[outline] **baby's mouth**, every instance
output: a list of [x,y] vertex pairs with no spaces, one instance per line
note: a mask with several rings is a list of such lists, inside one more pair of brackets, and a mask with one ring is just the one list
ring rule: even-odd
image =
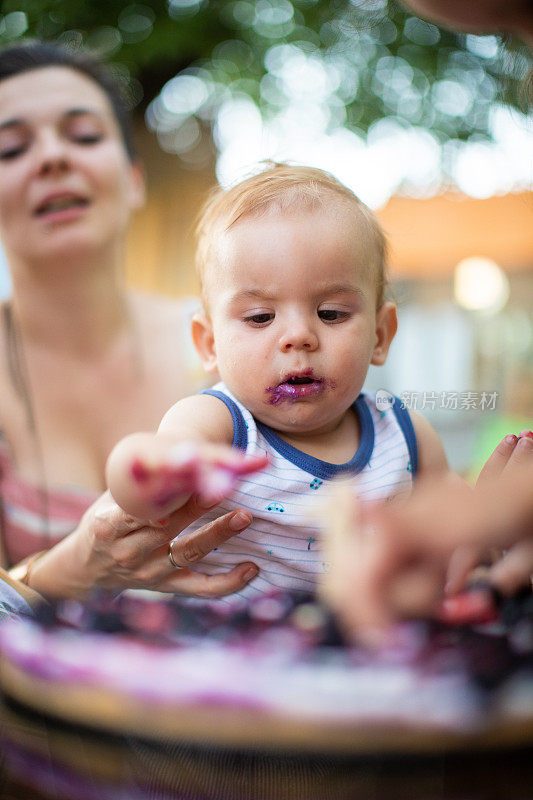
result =
[[276,405],[284,401],[292,402],[316,395],[323,391],[325,384],[324,380],[313,376],[312,369],[303,373],[287,375],[279,384],[273,387],[267,387],[266,391],[270,394],[270,403]]

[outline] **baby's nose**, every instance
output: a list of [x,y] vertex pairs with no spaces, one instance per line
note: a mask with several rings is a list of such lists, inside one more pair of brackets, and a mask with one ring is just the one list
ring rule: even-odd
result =
[[280,339],[280,348],[283,352],[287,352],[293,349],[300,350],[300,349],[312,351],[316,349],[318,345],[318,338],[310,326],[304,325],[299,326],[286,330]]

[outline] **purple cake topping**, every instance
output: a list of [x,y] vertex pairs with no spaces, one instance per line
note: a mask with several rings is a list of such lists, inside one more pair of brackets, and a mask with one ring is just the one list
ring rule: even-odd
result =
[[270,395],[269,404],[276,405],[286,401],[292,403],[306,398],[315,396],[322,393],[330,384],[322,378],[315,377],[311,368],[297,373],[287,375],[280,383],[275,386],[267,387],[265,391]]

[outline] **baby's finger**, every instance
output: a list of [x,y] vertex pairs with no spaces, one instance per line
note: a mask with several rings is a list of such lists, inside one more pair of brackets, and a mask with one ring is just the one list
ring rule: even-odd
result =
[[346,582],[343,589],[344,596],[336,609],[340,616],[341,623],[349,637],[356,641],[360,641],[370,646],[379,646],[386,638],[387,632],[395,617],[395,610],[392,606],[388,592],[391,579],[396,576],[401,559],[396,553],[394,539],[390,539],[390,532],[387,522],[383,517],[380,508],[375,508],[367,515],[371,517],[374,534],[365,541],[358,559],[347,565],[351,572],[351,582],[348,589]]
[[235,448],[191,441],[179,443],[173,446],[159,464],[149,468],[144,465],[142,470],[136,469],[135,478],[138,483],[138,491],[153,502],[154,506],[164,508],[179,498],[183,502],[183,496],[199,493],[207,504],[211,504],[214,500],[228,495],[243,476],[264,468],[268,462],[267,456],[248,456]]
[[506,466],[505,471],[513,471],[516,469],[521,469],[528,463],[533,463],[533,434],[528,431],[525,435],[521,435]]
[[228,496],[236,485],[238,480],[234,471],[225,465],[219,466],[220,465],[203,464],[198,474],[198,478],[195,489],[199,494],[202,502],[209,504],[213,503],[218,499]]
[[504,557],[490,569],[489,576],[491,583],[505,595],[510,595],[525,586],[531,585],[533,570],[533,541],[529,539],[521,542],[511,547]]
[[264,469],[268,463],[268,458],[264,456],[247,456],[234,449],[228,452],[224,451],[223,458],[217,458],[211,462],[207,461],[199,465],[197,482],[195,489],[207,503],[214,501],[218,497],[223,497],[228,495],[244,476]]
[[477,485],[481,485],[488,480],[492,480],[496,478],[501,474],[508,464],[518,443],[518,437],[513,434],[509,434],[501,440],[489,458],[485,463],[478,478]]
[[445,591],[449,595],[457,594],[465,588],[469,577],[475,567],[479,565],[482,559],[483,553],[480,547],[469,545],[463,545],[456,549],[451,556],[447,571]]
[[254,473],[263,469],[268,465],[269,459],[267,455],[242,455],[235,459],[231,464],[232,470],[236,475],[240,476]]

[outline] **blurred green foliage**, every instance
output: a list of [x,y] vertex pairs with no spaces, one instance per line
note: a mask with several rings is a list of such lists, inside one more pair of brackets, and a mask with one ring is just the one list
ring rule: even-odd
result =
[[2,0],[0,22],[0,45],[28,36],[62,41],[72,47],[85,46],[114,63],[128,85],[132,105],[144,109],[168,80],[184,70],[197,71],[219,91],[251,96],[267,118],[289,104],[299,90],[283,67],[287,64],[298,73],[298,58],[307,65],[304,80],[313,82],[314,66],[319,96],[328,105],[331,126],[343,125],[364,135],[373,123],[386,117],[430,129],[443,141],[488,136],[488,112],[496,99],[522,107],[520,85],[531,64],[527,49],[519,42],[492,36],[481,37],[449,32],[416,18],[393,1],[377,0],[145,0],[137,4],[116,0]]

